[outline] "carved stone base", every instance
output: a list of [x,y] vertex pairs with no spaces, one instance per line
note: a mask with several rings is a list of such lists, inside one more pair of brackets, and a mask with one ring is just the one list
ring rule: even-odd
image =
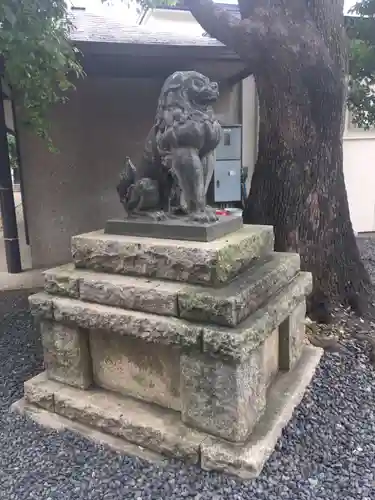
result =
[[311,289],[311,275],[300,271],[299,255],[273,253],[273,228],[248,226],[222,238],[206,243],[109,235],[99,232],[73,237],[74,264],[46,271],[45,291],[30,297],[31,309],[41,328],[45,357],[46,373],[24,384],[26,405],[32,405],[160,453],[194,462],[209,470],[224,470],[247,478],[259,473],[311,378],[321,354],[319,350],[304,347],[305,296]]

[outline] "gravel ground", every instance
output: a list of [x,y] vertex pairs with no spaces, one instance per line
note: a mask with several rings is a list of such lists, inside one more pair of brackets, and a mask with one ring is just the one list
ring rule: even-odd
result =
[[[176,499],[281,500],[324,500],[373,500],[375,496],[375,372],[369,363],[366,348],[352,340],[344,340],[346,349],[343,353],[326,353],[311,386],[258,480],[243,482],[224,475],[203,472],[174,461],[165,466],[158,466],[119,454],[103,447],[97,446],[68,432],[60,433],[45,430],[23,417],[8,413],[9,406],[22,396],[22,382],[41,370],[42,358],[40,342],[27,311],[26,294],[6,293],[0,297],[0,376],[0,500],[67,500]],[[375,241],[361,241],[361,245],[367,265],[372,266],[372,274],[375,278]],[[358,327],[350,315],[346,326]]]

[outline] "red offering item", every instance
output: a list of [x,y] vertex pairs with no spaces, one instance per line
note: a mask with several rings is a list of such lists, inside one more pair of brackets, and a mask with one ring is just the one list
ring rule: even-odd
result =
[[220,215],[227,216],[229,215],[228,211],[224,209],[220,209],[216,210],[216,215]]

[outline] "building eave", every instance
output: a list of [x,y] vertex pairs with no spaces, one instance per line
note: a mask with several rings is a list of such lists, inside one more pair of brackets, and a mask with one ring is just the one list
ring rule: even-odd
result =
[[143,26],[129,26],[114,19],[80,12],[74,15],[75,30],[71,34],[71,40],[80,51],[82,55],[82,62],[85,72],[89,75],[95,75],[121,77],[137,77],[142,78],[157,77],[164,78],[176,70],[194,70],[202,72],[219,81],[230,81],[245,70],[245,66],[236,53],[230,50],[220,42],[210,37],[168,32],[156,32],[148,30]]

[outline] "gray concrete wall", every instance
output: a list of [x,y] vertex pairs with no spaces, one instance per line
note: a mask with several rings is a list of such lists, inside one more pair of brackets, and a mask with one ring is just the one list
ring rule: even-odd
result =
[[[162,82],[150,80],[120,79],[93,79],[87,78],[80,83],[67,104],[56,107],[51,113],[51,133],[54,143],[60,152],[56,154],[48,152],[45,143],[26,131],[20,132],[20,141],[25,191],[25,201],[29,226],[32,268],[53,266],[70,260],[70,240],[72,235],[102,228],[109,217],[122,216],[122,208],[119,203],[115,187],[124,157],[129,154],[136,163],[142,152],[144,140],[153,121],[158,96]],[[228,123],[238,122],[239,104],[234,95],[239,89],[223,91],[218,109],[221,119]]]

